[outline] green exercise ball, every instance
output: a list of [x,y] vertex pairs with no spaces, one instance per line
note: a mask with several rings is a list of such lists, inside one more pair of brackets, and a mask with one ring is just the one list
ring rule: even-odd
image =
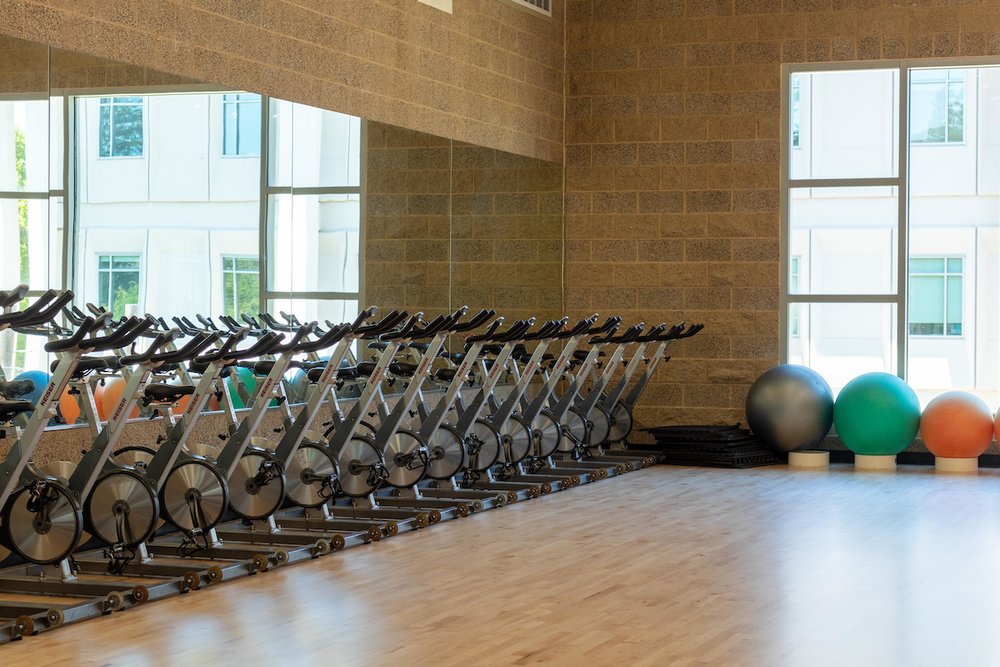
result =
[[847,447],[856,454],[874,456],[886,456],[895,455],[907,448],[913,441],[919,429],[921,409],[916,393],[897,376],[882,372],[874,372],[862,375],[850,381],[840,392],[834,406],[834,423],[839,436]]

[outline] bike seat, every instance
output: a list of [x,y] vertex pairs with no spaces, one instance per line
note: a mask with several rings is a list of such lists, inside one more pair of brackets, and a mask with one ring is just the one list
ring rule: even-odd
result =
[[435,378],[442,381],[447,382],[451,382],[454,378],[457,372],[457,369],[451,368],[444,368],[438,369],[435,373]]
[[461,352],[457,352],[455,353],[448,353],[444,355],[447,358],[453,362],[460,365],[465,358],[465,353]]
[[263,377],[269,375],[275,362],[272,360],[261,360],[253,363],[251,370],[255,376],[261,376]]
[[498,344],[488,344],[481,347],[481,353],[484,354],[499,355],[502,349],[502,346]]
[[394,362],[389,365],[389,371],[394,375],[401,377],[412,377],[415,373],[417,368],[417,364],[406,362]]
[[29,380],[17,380],[6,382],[0,379],[0,398],[15,399],[20,397],[29,395],[35,391],[35,385],[33,381]]
[[184,396],[192,395],[195,390],[195,386],[185,385],[179,385],[157,384],[147,384],[144,390],[144,401],[147,405],[150,403],[174,403]]
[[[337,369],[336,378],[343,380],[352,380],[358,378],[358,370],[354,367],[348,366]],[[321,366],[312,368],[307,372],[307,376],[310,382],[318,382],[322,375],[326,366],[325,363]]]
[[34,405],[31,401],[17,400],[0,400],[0,422],[5,422],[10,420],[19,414],[34,410]]
[[357,364],[356,369],[358,375],[365,376],[370,376],[375,369],[376,365],[374,362],[361,362]]
[[[113,357],[104,358],[102,357],[81,357],[72,376],[75,379],[79,379],[91,372],[102,370],[110,370],[119,366],[117,358]],[[56,360],[51,363],[50,371],[54,373],[60,361]]]

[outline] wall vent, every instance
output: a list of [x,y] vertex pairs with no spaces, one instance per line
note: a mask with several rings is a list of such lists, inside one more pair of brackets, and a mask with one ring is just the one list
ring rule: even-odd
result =
[[551,17],[551,0],[505,0],[513,4]]

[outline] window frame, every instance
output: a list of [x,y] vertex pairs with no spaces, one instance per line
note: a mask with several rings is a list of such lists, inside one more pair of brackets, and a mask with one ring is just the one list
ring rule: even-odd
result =
[[[146,138],[147,118],[147,106],[145,102],[145,97],[141,94],[113,94],[97,96],[98,101],[97,108],[98,116],[97,139],[96,144],[98,160],[130,160],[145,159],[147,142]],[[142,125],[141,130],[142,152],[138,155],[114,155],[114,110],[116,98],[140,97],[141,118]],[[102,111],[106,105],[109,109],[110,118],[109,123],[109,146],[112,154],[102,155],[101,127],[100,122]],[[106,97],[111,100],[108,105],[103,104],[102,99]],[[118,106],[135,106],[134,102],[127,105]]]
[[[909,241],[908,207],[909,153],[909,106],[910,70],[936,68],[997,67],[997,57],[978,56],[974,57],[880,60],[865,61],[781,64],[780,103],[779,290],[779,360],[786,364],[790,353],[789,314],[791,304],[895,304],[895,374],[903,380],[907,380],[908,346],[908,313]],[[896,293],[876,294],[790,294],[790,216],[791,193],[796,188],[876,187],[888,186],[896,188],[897,205]],[[794,179],[790,178],[790,165],[793,148],[791,144],[791,78],[792,74],[875,70],[898,69],[898,101],[896,171],[895,176],[881,177]],[[963,124],[966,117],[963,109]]]

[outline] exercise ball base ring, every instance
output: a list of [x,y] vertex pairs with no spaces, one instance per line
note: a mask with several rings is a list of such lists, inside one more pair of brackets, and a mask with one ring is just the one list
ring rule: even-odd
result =
[[964,474],[978,474],[979,466],[979,462],[978,458],[963,458],[941,457],[935,457],[935,470],[939,473]]
[[828,451],[807,450],[805,451],[794,451],[789,453],[788,462],[789,467],[795,469],[805,469],[816,470],[829,468],[830,458]]
[[869,455],[855,454],[855,469],[860,471],[881,472],[894,472],[896,469],[896,455]]

